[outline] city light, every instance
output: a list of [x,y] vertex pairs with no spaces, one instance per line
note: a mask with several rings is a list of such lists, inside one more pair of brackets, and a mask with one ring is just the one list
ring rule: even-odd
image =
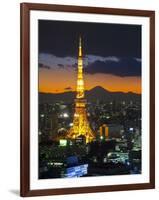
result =
[[39,135],[42,135],[42,133],[43,132],[39,131]]
[[88,169],[88,164],[83,164],[85,165],[81,165],[73,167],[67,168],[66,171],[65,177],[70,177],[68,178],[75,177],[79,177],[84,175],[88,173],[87,170],[88,172],[87,167]]
[[70,123],[69,126],[72,127],[73,125],[73,123]]
[[102,141],[104,137],[102,136],[100,136],[100,138]]
[[68,113],[63,113],[63,117],[66,118],[70,117],[69,116]]
[[60,146],[67,146],[67,140],[63,139],[59,139],[61,140],[58,142],[60,142]]

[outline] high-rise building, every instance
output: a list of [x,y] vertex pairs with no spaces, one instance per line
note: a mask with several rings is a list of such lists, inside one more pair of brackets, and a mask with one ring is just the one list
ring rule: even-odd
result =
[[100,126],[99,131],[100,129],[100,138],[103,139],[108,139],[109,135],[109,128],[106,124],[102,124],[104,125]]
[[86,104],[87,102],[85,98],[84,80],[83,77],[83,68],[82,49],[82,45],[81,36],[79,39],[79,45],[78,62],[78,66],[77,83],[76,94],[75,105],[75,109],[73,121],[73,125],[69,131],[68,136],[68,138],[75,139],[82,136],[82,137],[86,137],[85,138],[86,143],[92,142],[95,137],[93,132],[91,128],[90,127],[87,117]]

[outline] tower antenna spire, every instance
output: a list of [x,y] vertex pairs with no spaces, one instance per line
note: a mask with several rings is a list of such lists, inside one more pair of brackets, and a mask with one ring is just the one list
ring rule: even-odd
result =
[[79,57],[82,56],[82,39],[80,34],[79,37]]
[[77,82],[76,97],[77,98],[84,98],[84,87],[83,72],[83,66],[82,51],[82,46],[81,35],[79,38],[79,46],[78,61],[78,67]]

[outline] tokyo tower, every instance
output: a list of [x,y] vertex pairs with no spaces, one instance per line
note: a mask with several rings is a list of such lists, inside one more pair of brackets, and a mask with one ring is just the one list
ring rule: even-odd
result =
[[85,98],[84,80],[83,77],[83,68],[82,49],[82,45],[81,36],[79,39],[79,43],[78,62],[78,66],[77,83],[76,92],[75,105],[75,109],[73,121],[73,125],[69,131],[67,136],[71,139],[75,139],[81,136],[84,136],[85,138],[86,143],[88,143],[94,140],[95,137],[91,128],[90,127],[89,122],[87,118],[87,113],[86,106],[87,102]]

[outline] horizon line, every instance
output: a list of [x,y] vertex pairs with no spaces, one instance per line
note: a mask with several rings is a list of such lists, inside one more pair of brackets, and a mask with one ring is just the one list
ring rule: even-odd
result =
[[[120,92],[125,94],[129,93],[138,94],[136,95],[140,95],[143,93],[139,93],[131,91],[126,92],[122,91],[112,91],[104,88],[100,86],[96,86],[96,87],[94,87],[88,90],[84,90],[87,91],[89,91],[97,87],[98,87],[102,88],[106,91],[110,92],[111,93],[115,93]],[[70,92],[76,92],[76,90],[69,90],[67,91],[68,90],[61,92],[50,92],[38,91],[38,93],[52,94],[60,94]]]

